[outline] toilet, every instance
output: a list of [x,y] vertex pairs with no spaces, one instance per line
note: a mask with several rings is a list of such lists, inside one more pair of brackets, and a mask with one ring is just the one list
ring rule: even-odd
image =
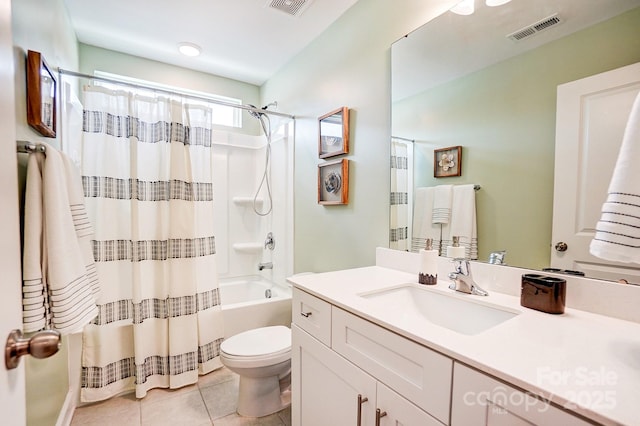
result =
[[291,329],[285,326],[271,326],[249,330],[233,336],[223,341],[220,347],[220,357],[222,364],[240,376],[237,411],[241,416],[254,417],[260,417],[272,414],[290,406],[291,339]]

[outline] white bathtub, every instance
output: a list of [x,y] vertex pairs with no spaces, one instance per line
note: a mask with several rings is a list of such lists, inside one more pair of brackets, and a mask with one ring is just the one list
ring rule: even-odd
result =
[[247,330],[260,327],[276,325],[284,325],[290,328],[292,319],[291,315],[292,305],[290,287],[286,284],[276,284],[257,276],[248,276],[220,280],[220,293],[226,338]]

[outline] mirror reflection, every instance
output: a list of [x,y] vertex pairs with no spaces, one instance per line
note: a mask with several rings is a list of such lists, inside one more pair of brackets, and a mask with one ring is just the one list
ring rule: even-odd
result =
[[[487,261],[492,253],[504,251],[504,264],[540,269],[553,266],[551,260],[556,241],[552,241],[554,181],[565,178],[562,167],[555,177],[553,165],[579,161],[579,158],[555,158],[557,86],[629,65],[640,61],[640,0],[515,0],[497,7],[487,7],[484,1],[475,0],[475,11],[470,16],[446,12],[392,45],[392,179],[390,247],[410,250],[415,221],[414,210],[417,188],[445,185],[477,184],[482,188],[476,192],[478,259]],[[462,145],[464,169],[461,176],[434,178],[433,150]],[[604,182],[599,190],[603,201],[611,174],[608,170],[595,180]]]

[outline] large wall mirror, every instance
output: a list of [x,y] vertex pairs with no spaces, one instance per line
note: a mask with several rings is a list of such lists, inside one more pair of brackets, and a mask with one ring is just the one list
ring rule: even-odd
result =
[[[484,0],[475,0],[475,12],[470,15],[459,15],[448,11],[394,43],[392,47],[392,189],[398,185],[393,168],[396,152],[402,152],[408,160],[410,170],[401,174],[403,179],[409,176],[408,233],[411,240],[411,188],[450,184],[476,184],[482,187],[476,194],[478,246],[478,259],[487,261],[491,252],[506,249],[505,262],[510,265],[538,269],[549,267],[552,250],[556,116],[556,92],[559,85],[640,62],[640,0],[514,0],[498,7],[487,7]],[[463,146],[464,169],[461,176],[437,179],[433,177],[433,151],[450,146]],[[394,210],[392,201],[391,219],[405,212]],[[397,229],[392,222],[390,235],[397,236]],[[547,20],[545,24],[531,30],[531,25]],[[610,180],[610,174],[599,178],[602,182]],[[562,178],[562,170],[556,178]]]

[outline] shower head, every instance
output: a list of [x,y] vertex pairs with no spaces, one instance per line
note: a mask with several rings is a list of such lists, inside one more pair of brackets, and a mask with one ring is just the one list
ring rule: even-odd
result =
[[[260,119],[262,115],[264,115],[265,114],[255,111],[251,110],[247,110],[248,113],[255,118]],[[269,107],[273,106],[277,108],[277,101],[274,101],[262,107],[261,109],[266,111]],[[258,109],[257,107],[251,104],[247,104],[246,106],[254,109]]]
[[[255,118],[260,119],[262,113],[260,113],[256,111],[251,110],[247,110],[248,113]],[[257,109],[257,107],[251,104],[249,104],[245,105],[254,109]]]

